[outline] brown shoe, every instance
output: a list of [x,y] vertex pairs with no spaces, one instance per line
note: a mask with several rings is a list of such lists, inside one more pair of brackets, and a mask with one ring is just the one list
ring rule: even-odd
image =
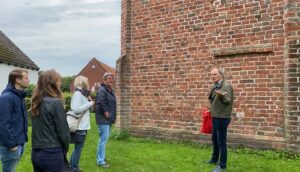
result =
[[97,164],[100,166],[104,168],[109,168],[111,166],[107,163],[103,163],[105,164]]

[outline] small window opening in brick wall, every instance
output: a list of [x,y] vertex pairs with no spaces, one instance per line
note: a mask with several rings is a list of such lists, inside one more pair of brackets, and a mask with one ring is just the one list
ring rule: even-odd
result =
[[[223,5],[227,3],[227,0],[211,0],[211,3],[215,3],[213,2],[221,1],[219,2]],[[271,0],[264,0],[262,1],[266,4],[270,4],[271,2]]]
[[268,44],[260,44],[241,46],[231,47],[215,48],[210,50],[215,59],[223,56],[231,56],[241,54],[258,53],[270,53],[274,51],[274,48],[272,44],[270,43],[266,43]]

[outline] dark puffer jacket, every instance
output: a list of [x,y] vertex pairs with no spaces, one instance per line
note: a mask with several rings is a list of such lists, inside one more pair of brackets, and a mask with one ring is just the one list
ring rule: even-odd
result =
[[26,93],[24,91],[15,89],[14,85],[8,84],[6,88],[2,93],[0,97],[0,145],[10,148],[12,148],[18,145],[22,145],[26,142],[28,141],[27,132],[28,127],[27,118],[27,113],[24,98],[26,97]]
[[[104,84],[101,84],[101,85],[97,93],[96,100],[96,121],[98,125],[101,124],[106,124],[110,125],[116,122],[116,97],[113,91],[110,91],[108,87]],[[107,112],[109,113],[109,119],[105,118],[104,113]]]

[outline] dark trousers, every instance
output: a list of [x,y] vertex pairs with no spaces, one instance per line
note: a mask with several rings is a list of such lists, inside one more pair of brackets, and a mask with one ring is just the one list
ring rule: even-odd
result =
[[62,148],[44,148],[42,149],[32,149],[32,162],[34,170],[34,172],[64,172],[65,159],[65,155]]
[[227,132],[228,126],[230,122],[230,118],[219,118],[213,117],[213,123],[212,138],[213,148],[212,159],[210,159],[214,162],[218,162],[219,159],[219,166],[224,169],[226,168],[227,158]]
[[79,167],[79,163],[81,155],[82,150],[84,146],[85,141],[87,132],[86,130],[78,130],[74,133],[71,133],[71,139],[75,146],[70,158],[70,166],[73,171],[81,169]]

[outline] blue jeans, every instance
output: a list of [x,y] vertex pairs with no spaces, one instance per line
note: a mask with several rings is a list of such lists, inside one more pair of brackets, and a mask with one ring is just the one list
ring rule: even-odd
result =
[[16,166],[18,163],[24,151],[24,146],[20,145],[19,145],[17,150],[16,151],[12,151],[8,148],[4,146],[0,146],[0,157],[2,164],[2,172],[15,172]]
[[227,129],[230,122],[230,118],[221,118],[213,117],[213,126],[212,135],[213,151],[211,161],[215,162],[219,162],[217,161],[220,160],[219,165],[222,169],[225,169],[226,168],[227,158]]
[[109,137],[110,133],[111,125],[105,125],[99,124],[98,126],[99,138],[100,136],[98,143],[97,152],[97,156],[96,161],[97,159],[97,164],[101,165],[104,164],[105,164],[105,147]]
[[86,130],[84,130],[85,133],[79,133],[71,134],[73,138],[75,147],[72,153],[70,160],[70,165],[72,170],[78,170],[79,168],[79,162],[81,155],[82,150],[84,146],[85,140],[86,138]]

